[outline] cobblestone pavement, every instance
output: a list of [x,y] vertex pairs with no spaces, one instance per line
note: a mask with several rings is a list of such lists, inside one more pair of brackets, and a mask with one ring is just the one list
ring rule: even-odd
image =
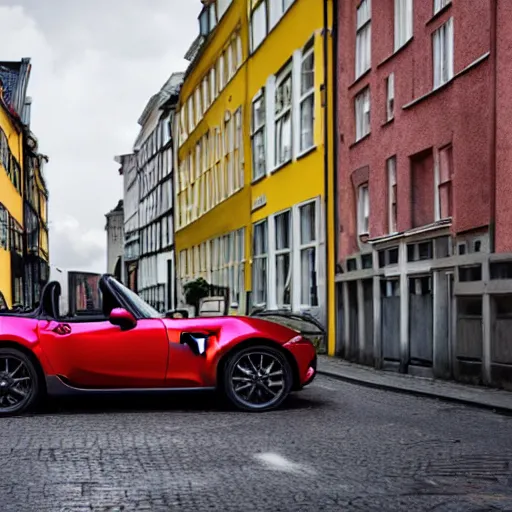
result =
[[40,413],[26,417],[3,419],[0,443],[0,512],[165,511],[297,511],[438,511],[512,511],[512,418],[482,410],[378,390],[320,377],[306,390],[292,397],[285,409],[265,414],[248,414],[229,411],[216,404],[210,395],[167,399],[155,398],[85,400],[54,403]]

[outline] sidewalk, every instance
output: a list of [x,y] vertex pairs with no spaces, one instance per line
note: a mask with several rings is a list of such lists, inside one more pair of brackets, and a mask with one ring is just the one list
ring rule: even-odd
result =
[[512,392],[488,388],[460,384],[453,382],[418,377],[385,371],[381,371],[371,368],[346,362],[338,358],[323,356],[318,357],[318,374],[366,386],[417,395],[442,399],[495,410],[503,413],[512,414]]

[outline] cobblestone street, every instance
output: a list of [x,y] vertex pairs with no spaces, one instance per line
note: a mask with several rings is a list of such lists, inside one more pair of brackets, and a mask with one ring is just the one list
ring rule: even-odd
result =
[[293,396],[284,409],[268,414],[246,414],[228,411],[213,402],[211,396],[171,398],[164,404],[161,398],[111,399],[56,402],[40,413],[30,417],[4,419],[0,453],[3,468],[0,483],[0,511],[8,512],[156,511],[317,511],[321,510],[346,511],[465,511],[512,510],[512,418],[473,408],[367,388],[319,377],[308,390]]

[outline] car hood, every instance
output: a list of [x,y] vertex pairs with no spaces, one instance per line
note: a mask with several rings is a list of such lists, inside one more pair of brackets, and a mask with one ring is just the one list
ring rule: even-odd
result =
[[204,331],[215,332],[221,335],[221,337],[240,338],[260,337],[284,344],[301,333],[289,327],[270,321],[259,318],[240,316],[228,316],[226,317],[204,317],[184,319],[163,319],[165,325],[170,331],[174,331],[178,330],[183,332],[198,331]]

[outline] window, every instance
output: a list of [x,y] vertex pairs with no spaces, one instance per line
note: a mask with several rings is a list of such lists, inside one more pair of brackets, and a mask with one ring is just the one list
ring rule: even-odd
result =
[[316,203],[312,202],[299,207],[300,227],[300,241],[301,287],[301,305],[306,306],[318,306],[317,273],[317,251],[318,247],[317,232],[317,220]]
[[291,240],[292,236],[291,225],[291,212],[287,211],[276,216],[274,220],[275,224],[275,258],[276,280],[276,303],[278,307],[291,306],[291,289],[292,273],[291,250]]
[[444,219],[452,217],[452,184],[451,184],[453,169],[453,164],[452,147],[451,145],[444,148],[439,151],[439,185],[438,189],[439,199],[439,208],[440,218]]
[[242,65],[243,61],[243,54],[242,39],[240,35],[238,35],[236,39],[236,44],[237,66],[239,69]]
[[434,0],[434,14],[438,13],[443,8],[451,3],[451,0]]
[[191,96],[188,100],[187,104],[188,110],[188,123],[189,133],[192,133],[194,129],[194,112],[193,97]]
[[266,151],[265,108],[265,93],[263,92],[253,101],[252,108],[252,134],[253,172],[253,180],[258,179],[264,176],[266,172]]
[[201,121],[203,112],[201,98],[201,92],[199,88],[198,87],[195,91],[195,115],[196,117],[195,120],[197,126]]
[[453,78],[454,70],[454,51],[453,18],[450,18],[447,22],[434,32],[433,37],[433,62],[434,68],[433,72],[434,78],[434,89],[439,87]]
[[260,45],[266,36],[267,34],[267,4],[266,0],[262,0],[260,4],[253,10],[251,17],[251,51],[254,52]]
[[291,124],[292,104],[292,77],[291,66],[287,66],[285,70],[278,76],[276,82],[275,105],[275,135],[276,139],[275,158],[275,165],[276,167],[285,163],[291,159],[292,145],[292,128]]
[[368,86],[360,93],[356,96],[355,101],[356,127],[356,142],[370,133],[370,90]]
[[314,67],[315,63],[313,41],[303,54],[301,66],[301,88],[300,111],[300,152],[306,151],[314,145],[314,103],[315,95],[314,72]]
[[203,110],[204,113],[207,110],[210,105],[210,100],[209,93],[210,93],[208,81],[208,76],[207,76],[203,79],[202,84],[202,90]]
[[227,81],[229,81],[234,75],[236,71],[236,54],[234,45],[235,41],[233,41],[228,47],[226,52],[227,54]]
[[218,61],[218,76],[219,92],[223,90],[226,84],[226,74],[225,57],[225,53],[222,53]]
[[388,225],[389,233],[397,233],[397,195],[396,172],[396,157],[394,156],[387,160],[388,188]]
[[357,214],[358,234],[361,235],[365,235],[369,234],[369,212],[370,208],[369,199],[369,192],[368,183],[359,187],[358,192]]
[[213,67],[210,71],[210,104],[211,104],[215,101],[217,94],[216,70]]
[[234,177],[233,175],[234,183],[234,189],[237,190],[244,186],[244,170],[243,147],[242,117],[242,111],[240,107],[235,113],[235,124],[233,161],[234,171],[233,169]]
[[394,73],[391,73],[388,77],[386,81],[387,96],[386,105],[386,120],[389,121],[394,118],[394,99],[395,95],[394,86]]
[[232,0],[217,0],[217,15],[219,20],[220,20],[229,7],[232,2]]
[[268,247],[268,230],[267,221],[265,220],[253,226],[253,304],[260,305],[266,304],[267,300],[267,269]]
[[21,256],[23,253],[23,228],[15,219],[11,217],[10,220],[10,248]]
[[210,31],[212,31],[217,24],[217,19],[216,2],[212,2],[209,7],[210,19]]
[[6,251],[9,247],[9,228],[8,224],[9,220],[9,215],[5,207],[0,204],[0,249],[5,249]]
[[394,37],[395,47],[395,52],[399,49],[411,39],[413,34],[413,0],[395,0],[395,33]]
[[371,0],[363,0],[357,9],[356,55],[355,60],[355,73],[356,79],[366,72],[371,66]]

